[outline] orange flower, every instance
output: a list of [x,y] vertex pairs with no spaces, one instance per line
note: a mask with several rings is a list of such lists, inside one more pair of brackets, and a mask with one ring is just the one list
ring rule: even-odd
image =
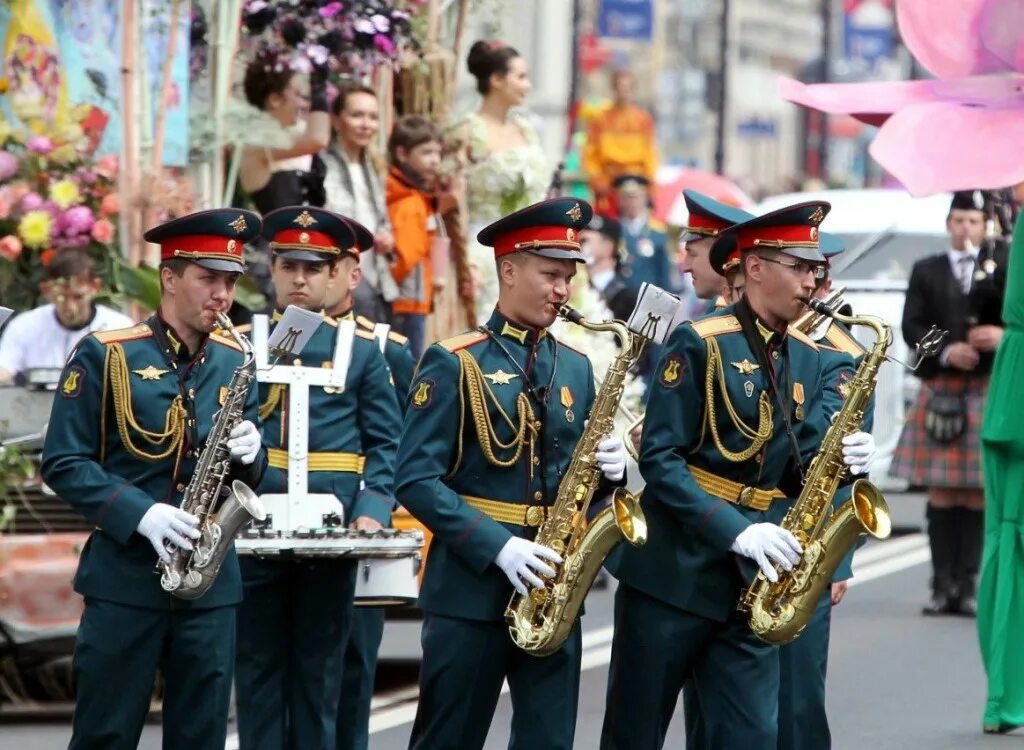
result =
[[102,244],[109,244],[113,239],[115,231],[114,225],[108,219],[102,218],[95,222],[91,230],[91,235],[93,239]]
[[11,235],[6,235],[0,239],[0,257],[8,261],[13,261],[21,254],[23,247],[22,243],[17,236]]
[[56,254],[56,250],[53,248],[49,248],[41,252],[40,257],[41,264],[45,267],[49,266],[53,259]]
[[118,194],[112,192],[104,196],[101,202],[100,211],[104,216],[116,216],[119,212],[119,199]]

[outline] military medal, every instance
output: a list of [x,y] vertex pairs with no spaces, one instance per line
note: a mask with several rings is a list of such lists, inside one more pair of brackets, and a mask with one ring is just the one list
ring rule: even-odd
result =
[[574,398],[569,387],[567,386],[562,386],[560,392],[560,402],[566,408],[565,415],[566,421],[572,423],[574,420],[574,413],[572,409],[574,402]]
[[639,239],[637,244],[638,254],[642,257],[648,258],[654,256],[654,245],[652,240],[648,237],[644,237]]
[[152,365],[150,365],[145,368],[132,370],[132,372],[140,376],[144,380],[158,380],[165,374],[169,372],[169,370],[159,369]]
[[505,385],[510,384],[513,379],[519,376],[513,373],[508,373],[499,368],[499,369],[492,373],[484,373],[484,377],[496,385]]
[[793,387],[793,400],[797,403],[794,413],[796,419],[802,421],[805,417],[804,403],[805,397],[804,391],[802,383],[794,382]]
[[753,382],[748,380],[744,384],[744,389],[745,393],[748,398],[752,397],[754,389],[754,385]]

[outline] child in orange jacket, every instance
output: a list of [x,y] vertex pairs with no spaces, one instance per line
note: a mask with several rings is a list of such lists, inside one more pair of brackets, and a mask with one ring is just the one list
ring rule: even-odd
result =
[[393,329],[408,338],[413,355],[418,359],[422,354],[425,344],[426,316],[432,311],[434,287],[430,254],[439,221],[436,210],[436,198],[433,191],[441,158],[441,136],[433,122],[419,116],[405,116],[396,123],[389,140],[390,171],[387,178],[386,197],[388,212],[393,227],[396,259],[391,267],[391,273],[399,288],[399,296],[392,303]]

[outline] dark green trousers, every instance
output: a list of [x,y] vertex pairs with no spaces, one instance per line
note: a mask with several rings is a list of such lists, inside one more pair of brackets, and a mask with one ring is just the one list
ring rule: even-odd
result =
[[225,747],[235,644],[235,606],[167,611],[139,608],[88,598],[78,631],[73,664],[76,700],[70,750],[133,750],[137,748],[150,703],[158,669],[164,676],[163,720],[163,747],[167,750],[221,750]]
[[385,609],[381,607],[355,607],[349,636],[344,653],[341,691],[337,715],[336,738],[336,750],[368,750],[368,727],[378,656],[385,620]]
[[[829,641],[831,609],[830,590],[826,591],[808,624],[797,640],[779,648],[780,674],[778,732],[777,750],[828,750],[831,746],[831,738],[825,706],[825,686]],[[702,750],[706,743],[698,696],[692,684],[688,681],[683,690],[688,750]]]
[[353,561],[330,559],[314,561],[288,562],[241,559],[244,598],[238,612],[238,649],[236,667],[236,697],[240,750],[333,750],[341,681],[343,649],[351,622],[356,568]]
[[512,643],[506,625],[500,622],[483,622],[425,614],[421,638],[423,653],[420,681],[420,698],[409,747],[418,750],[475,750],[484,746],[503,683],[508,679],[513,710],[510,750],[572,750],[575,730],[580,675],[581,631],[578,622],[564,645],[552,655],[540,658],[527,654]]
[[778,651],[755,638],[738,612],[724,624],[687,612],[649,596],[625,584],[619,584],[615,604],[615,622],[606,709],[600,746],[606,750],[661,750],[683,685],[690,678],[702,711],[705,747],[717,750],[736,750],[740,748],[771,748],[776,745],[779,673]]

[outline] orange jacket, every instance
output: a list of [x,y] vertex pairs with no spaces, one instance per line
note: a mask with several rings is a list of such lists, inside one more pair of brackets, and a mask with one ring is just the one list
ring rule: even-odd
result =
[[658,159],[654,123],[649,113],[635,104],[624,107],[612,106],[594,117],[590,124],[583,156],[583,167],[596,193],[607,191],[616,176],[629,173],[645,175],[653,186]]
[[430,256],[434,233],[435,198],[411,183],[408,177],[392,165],[387,178],[386,193],[387,207],[394,234],[396,259],[391,268],[392,275],[399,288],[399,297],[392,302],[392,310],[396,313],[430,314],[432,307],[432,269]]

